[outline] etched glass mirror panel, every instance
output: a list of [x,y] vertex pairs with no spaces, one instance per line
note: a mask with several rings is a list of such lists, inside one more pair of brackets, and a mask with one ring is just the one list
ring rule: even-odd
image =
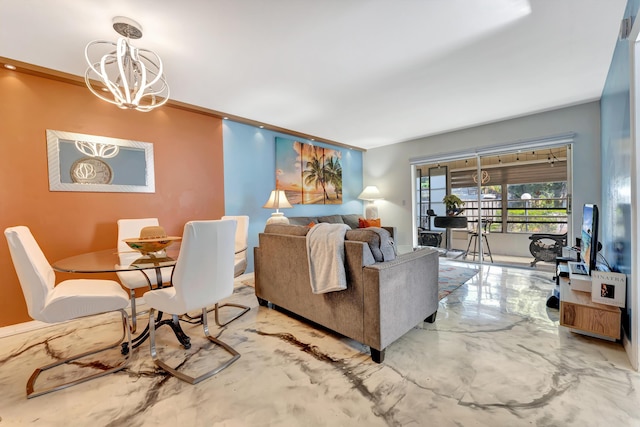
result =
[[47,144],[50,191],[116,192],[138,192],[151,193],[155,192],[153,147],[151,143],[52,130],[47,130]]

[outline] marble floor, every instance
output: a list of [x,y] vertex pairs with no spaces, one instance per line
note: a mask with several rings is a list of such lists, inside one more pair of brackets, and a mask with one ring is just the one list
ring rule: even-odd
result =
[[[259,307],[247,277],[237,281],[233,301],[251,305],[251,311],[222,330],[216,327],[211,316],[212,330],[243,355],[229,368],[195,387],[162,373],[150,360],[148,343],[133,353],[131,365],[123,371],[53,393],[30,399],[25,398],[25,384],[32,370],[73,347],[89,345],[79,341],[83,335],[93,342],[114,340],[118,333],[117,317],[78,321],[0,338],[0,426],[26,425],[57,426],[312,426],[640,426],[640,374],[632,369],[621,345],[575,334],[558,326],[558,311],[546,308],[545,301],[553,285],[547,272],[490,266],[440,302],[437,322],[420,324],[388,348],[384,364],[373,364],[364,346],[292,318],[273,309]],[[207,348],[199,326],[185,325],[184,330],[192,337],[193,347],[186,351],[178,347],[170,329],[159,330],[165,356],[192,372],[215,363],[218,353]],[[104,356],[108,363],[119,356],[118,351]]]

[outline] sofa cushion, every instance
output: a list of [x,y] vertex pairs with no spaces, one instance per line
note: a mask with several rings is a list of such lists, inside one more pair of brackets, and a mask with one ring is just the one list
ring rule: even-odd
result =
[[356,214],[346,214],[341,216],[344,223],[348,225],[352,229],[357,229],[359,225],[359,221],[360,215]]
[[378,219],[367,219],[359,218],[358,223],[358,228],[379,227],[381,227],[381,221],[378,217]]
[[318,221],[322,223],[324,223],[343,224],[344,222],[342,218],[342,215],[327,215],[329,216],[324,216],[318,217]]
[[306,236],[310,228],[309,226],[303,225],[279,224],[267,224],[264,231],[265,233],[274,234],[279,234],[299,236]]
[[314,216],[302,216],[298,217],[292,217],[288,218],[289,220],[289,224],[292,225],[308,226],[312,222],[316,224],[319,222],[318,218]]
[[373,227],[368,228],[349,230],[346,232],[345,239],[348,240],[366,242],[370,249],[376,262],[382,262],[394,260],[396,256],[395,244],[389,232],[383,228]]

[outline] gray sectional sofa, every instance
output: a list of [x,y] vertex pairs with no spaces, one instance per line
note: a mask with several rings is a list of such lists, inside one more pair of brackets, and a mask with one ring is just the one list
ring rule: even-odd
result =
[[386,347],[423,321],[435,322],[438,304],[438,251],[426,248],[400,255],[391,260],[384,260],[385,254],[375,245],[380,245],[382,234],[370,229],[364,229],[347,231],[344,244],[345,254],[345,266],[348,284],[346,290],[315,295],[311,290],[306,247],[306,235],[309,229],[306,225],[289,225],[273,224],[267,226],[264,232],[259,234],[259,246],[254,248],[255,262],[255,291],[260,305],[266,306],[270,303],[366,345],[370,347],[372,359],[380,364],[384,359]]
[[[317,216],[308,216],[288,217],[289,223],[291,225],[309,226],[309,224],[328,223],[343,223],[348,225],[352,229],[358,229],[359,225],[359,220],[363,216],[358,214],[333,214],[335,215]],[[395,227],[383,226],[383,228],[390,232],[393,238],[395,234]]]

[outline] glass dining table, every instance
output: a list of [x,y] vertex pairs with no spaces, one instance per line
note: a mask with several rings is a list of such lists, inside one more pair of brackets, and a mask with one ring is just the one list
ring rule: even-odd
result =
[[[147,281],[150,289],[157,289],[163,287],[161,268],[175,266],[180,249],[180,242],[175,242],[162,251],[151,254],[143,254],[137,251],[119,252],[115,249],[109,249],[86,253],[55,261],[51,266],[55,271],[67,273],[89,274],[96,273],[106,273],[128,271],[139,271]],[[173,314],[171,319],[162,319],[163,313],[159,312],[156,321],[156,329],[165,324],[171,327],[179,342],[187,349],[191,346],[190,339],[181,328],[179,316]],[[149,325],[147,325],[143,332],[132,340],[132,347],[137,348],[149,337]],[[156,277],[158,285],[154,288],[146,273],[149,270],[155,270]],[[127,343],[122,343],[122,354],[130,352]]]

